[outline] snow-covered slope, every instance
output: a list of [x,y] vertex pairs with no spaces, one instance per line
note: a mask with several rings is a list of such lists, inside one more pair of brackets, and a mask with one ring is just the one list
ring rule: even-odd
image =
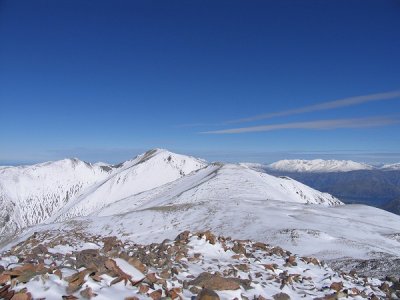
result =
[[[74,217],[100,213],[103,208],[107,207],[107,211],[115,209],[119,212],[134,210],[141,206],[147,207],[155,202],[173,201],[175,203],[185,202],[189,199],[193,203],[211,199],[230,199],[235,202],[243,199],[272,200],[312,204],[332,205],[341,204],[339,200],[328,194],[321,193],[289,178],[280,178],[261,173],[241,165],[228,165],[216,164],[208,165],[205,161],[191,157],[177,154],[161,149],[155,149],[138,156],[134,159],[115,166],[104,163],[90,164],[74,159],[69,159],[30,166],[18,167],[8,167],[0,169],[0,199],[2,230],[1,234],[6,235],[22,228],[43,222],[63,221]],[[115,203],[116,208],[110,208]]]
[[128,197],[109,206],[96,213],[96,215],[111,215],[123,213],[134,210],[140,210],[151,207],[164,205],[197,204],[210,201],[215,201],[237,203],[244,200],[265,201],[273,200],[288,203],[317,204],[327,206],[338,205],[342,204],[338,199],[329,194],[320,192],[289,178],[285,177],[281,178],[258,172],[244,166],[229,164],[213,164],[207,167],[173,182],[159,187],[155,189]]
[[104,180],[92,186],[66,205],[62,210],[49,220],[51,221],[56,220],[61,221],[72,217],[88,215],[102,208],[115,202],[126,198],[158,187],[176,180],[192,172],[205,167],[207,162],[191,157],[177,154],[161,149],[155,149],[138,156],[135,160],[124,162],[119,169]]
[[12,232],[14,230],[42,222],[51,216],[77,194],[82,190],[96,182],[109,176],[109,172],[98,166],[94,166],[85,162],[75,159],[65,159],[59,161],[42,163],[30,166],[8,167],[0,169],[0,235]]
[[366,164],[352,161],[348,160],[328,160],[316,159],[314,160],[281,160],[271,164],[266,167],[273,170],[289,172],[345,172],[359,170],[371,170],[375,167]]

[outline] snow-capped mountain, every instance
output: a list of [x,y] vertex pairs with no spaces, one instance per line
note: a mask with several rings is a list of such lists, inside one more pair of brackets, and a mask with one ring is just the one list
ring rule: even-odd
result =
[[196,158],[177,154],[161,149],[154,149],[136,157],[136,158],[114,166],[103,163],[91,164],[75,159],[69,159],[30,166],[0,168],[0,197],[2,228],[2,235],[10,234],[19,229],[43,222],[63,221],[73,217],[100,213],[102,208],[111,206],[115,203],[125,203],[123,209],[128,211],[139,207],[139,203],[144,204],[162,200],[180,202],[184,202],[188,199],[197,202],[209,199],[230,199],[238,201],[242,198],[262,200],[277,200],[300,203],[331,205],[342,204],[339,200],[328,194],[321,193],[295,181],[287,178],[280,178],[261,173],[239,165],[208,164],[204,161]]
[[65,159],[59,161],[42,163],[30,166],[8,167],[0,169],[0,235],[12,232],[20,228],[40,223],[51,216],[73,198],[81,191],[90,186],[94,183],[108,177],[111,172],[111,168],[106,169],[99,166],[95,166],[76,159]]
[[[6,167],[0,169],[0,220],[1,224],[0,235],[8,235],[19,229],[43,222],[63,210],[66,205],[69,209],[73,206],[80,207],[81,205],[99,208],[102,204],[153,188],[179,178],[196,169],[206,165],[203,161],[186,156],[179,155],[160,149],[155,149],[138,156],[134,159],[115,166],[103,163],[91,164],[75,159],[66,159],[58,161],[38,164],[30,166]],[[85,203],[78,201],[83,193],[85,197]]]
[[138,156],[133,160],[122,163],[118,170],[103,180],[92,186],[73,199],[54,216],[50,221],[55,220],[65,220],[72,217],[88,215],[95,212],[108,205],[131,196],[145,192],[174,181],[192,172],[205,167],[207,162],[196,158],[177,154],[161,149],[155,149]]
[[313,160],[281,160],[266,166],[269,170],[270,169],[278,171],[293,172],[346,172],[358,170],[371,170],[375,168],[370,165],[362,163],[352,161],[348,160],[329,160],[315,159]]
[[386,164],[381,167],[382,170],[388,170],[386,171],[393,170],[400,170],[400,163],[395,163],[393,164]]

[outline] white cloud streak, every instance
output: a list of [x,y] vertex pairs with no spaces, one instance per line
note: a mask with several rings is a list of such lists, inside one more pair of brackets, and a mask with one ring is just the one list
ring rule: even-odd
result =
[[225,124],[229,124],[242,123],[272,118],[277,117],[293,115],[311,112],[318,111],[327,110],[356,105],[370,102],[379,101],[392,100],[390,99],[400,98],[400,91],[392,91],[390,92],[380,93],[365,95],[350,97],[322,103],[303,107],[295,109],[282,111],[278,112],[270,113],[244,118],[234,120],[226,121]]
[[279,130],[290,129],[298,129],[321,130],[325,130],[343,128],[356,128],[377,127],[391,125],[400,123],[400,119],[392,117],[371,117],[367,118],[340,119],[326,120],[320,120],[303,122],[299,122],[276,124],[257,126],[237,128],[228,129],[202,132],[200,133],[207,134],[234,134],[254,132],[262,132]]

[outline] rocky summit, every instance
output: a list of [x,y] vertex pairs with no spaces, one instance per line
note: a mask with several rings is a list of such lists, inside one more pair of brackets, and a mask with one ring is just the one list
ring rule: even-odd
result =
[[83,232],[49,231],[35,233],[2,253],[0,260],[0,298],[16,300],[27,299],[124,299],[128,300],[145,299],[194,299],[201,300],[234,299],[273,299],[277,300],[298,299],[398,299],[400,295],[400,278],[392,277],[381,279],[360,276],[354,271],[348,273],[334,270],[324,263],[313,257],[301,257],[282,248],[250,240],[238,240],[216,235],[209,231],[193,233],[186,231],[179,234],[175,239],[147,245],[141,245],[129,240],[121,240],[114,236],[89,235]]

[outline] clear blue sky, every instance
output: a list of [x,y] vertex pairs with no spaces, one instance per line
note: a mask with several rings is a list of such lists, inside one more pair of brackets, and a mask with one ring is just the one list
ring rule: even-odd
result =
[[[400,97],[393,95],[386,99],[315,110],[307,107],[350,97],[400,91],[400,2],[382,0],[230,1],[127,1],[0,0],[0,164],[13,164],[56,159],[75,156],[90,161],[100,160],[114,162],[127,159],[149,148],[159,147],[204,157],[211,160],[270,161],[283,158],[345,158],[373,162],[400,162]],[[235,133],[219,132],[224,130],[278,124],[279,128]],[[320,129],[318,121],[327,121],[346,125]],[[257,118],[252,117],[281,111],[282,115]],[[306,107],[305,111],[296,113],[285,112]],[[305,123],[310,123],[310,128],[303,128]],[[294,123],[287,128],[279,127]]]

